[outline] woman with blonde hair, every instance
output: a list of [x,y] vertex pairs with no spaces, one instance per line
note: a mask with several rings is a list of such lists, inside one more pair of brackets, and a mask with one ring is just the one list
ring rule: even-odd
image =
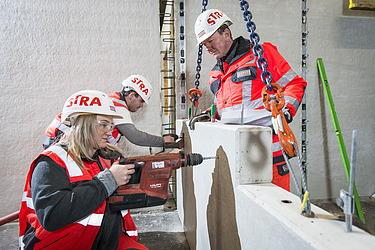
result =
[[144,249],[148,249],[137,241],[137,230],[127,210],[119,211],[111,211],[106,199],[116,190],[118,186],[127,184],[134,171],[134,165],[120,165],[115,161],[122,154],[121,150],[106,142],[114,128],[113,118],[122,118],[117,114],[112,100],[103,92],[91,90],[84,90],[74,94],[66,101],[62,114],[62,120],[70,119],[72,126],[61,142],[50,147],[38,156],[32,163],[27,178],[20,213],[20,249]]

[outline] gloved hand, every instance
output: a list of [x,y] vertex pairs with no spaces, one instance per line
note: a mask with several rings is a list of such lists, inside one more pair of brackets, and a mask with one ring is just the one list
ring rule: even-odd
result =
[[292,122],[293,120],[293,116],[291,114],[289,109],[287,107],[284,111],[284,116],[286,120],[286,121],[288,124]]
[[195,129],[195,123],[198,122],[206,122],[210,121],[210,111],[206,111],[202,113],[197,115],[190,120],[189,125],[190,129],[193,130]]

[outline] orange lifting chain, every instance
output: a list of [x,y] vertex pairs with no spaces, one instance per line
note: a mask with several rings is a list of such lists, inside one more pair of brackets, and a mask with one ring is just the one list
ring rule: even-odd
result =
[[281,87],[277,84],[271,83],[272,89],[277,92],[274,94],[268,94],[267,89],[267,85],[262,89],[262,93],[264,105],[266,109],[272,113],[272,121],[273,127],[279,138],[281,146],[282,146],[286,154],[291,158],[296,156],[296,152],[294,147],[294,143],[298,147],[296,139],[285,118],[282,109],[284,107],[285,103],[283,92]]
[[[193,88],[189,90],[190,100],[194,106],[195,107],[197,107],[199,104],[199,100],[197,99],[203,95],[201,90],[200,90],[196,88]],[[196,97],[195,99],[195,95],[196,93]]]

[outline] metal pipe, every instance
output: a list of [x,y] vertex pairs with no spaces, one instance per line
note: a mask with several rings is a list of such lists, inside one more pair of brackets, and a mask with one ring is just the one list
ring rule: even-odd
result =
[[355,173],[356,154],[357,136],[357,130],[353,130],[352,133],[352,146],[351,151],[350,174],[349,195],[349,205],[351,209],[349,209],[345,215],[346,223],[346,231],[351,233],[352,229],[352,222],[354,210],[354,193]]
[[1,226],[8,223],[13,221],[19,218],[19,211],[17,211],[1,218],[0,219],[0,226]]

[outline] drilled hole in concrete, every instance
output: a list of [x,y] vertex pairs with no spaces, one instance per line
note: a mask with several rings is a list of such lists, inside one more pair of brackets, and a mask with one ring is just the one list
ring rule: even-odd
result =
[[281,200],[282,203],[292,203],[292,201],[288,200]]

